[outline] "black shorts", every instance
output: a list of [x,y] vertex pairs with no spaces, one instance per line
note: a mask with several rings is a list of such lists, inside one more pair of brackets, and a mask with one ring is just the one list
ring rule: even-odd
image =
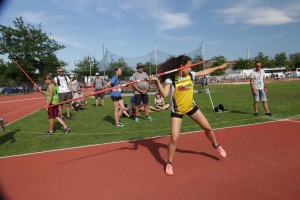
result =
[[[97,99],[100,97],[102,100],[104,98],[105,94],[105,92],[101,92],[103,93],[99,93],[94,95],[96,100]],[[95,92],[98,92],[102,90],[103,89],[96,89]]]
[[117,101],[122,100],[122,97],[120,96],[118,97],[111,97],[112,101]]
[[[198,108],[196,105],[194,108],[187,113],[185,113],[189,116],[193,115],[198,109]],[[172,117],[181,118],[182,119],[183,118],[183,114],[179,114],[171,112],[171,119]]]
[[142,104],[140,103],[142,102],[144,104],[148,104],[149,103],[149,99],[148,94],[136,94],[135,97],[137,106],[138,105]]

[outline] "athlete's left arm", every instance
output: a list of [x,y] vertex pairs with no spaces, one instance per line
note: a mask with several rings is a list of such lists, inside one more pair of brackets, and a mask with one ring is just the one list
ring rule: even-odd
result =
[[211,68],[206,69],[201,71],[199,71],[195,73],[195,77],[205,76],[206,75],[210,74],[215,71],[221,69],[223,69],[227,67],[228,63],[226,63],[222,64],[222,65]]

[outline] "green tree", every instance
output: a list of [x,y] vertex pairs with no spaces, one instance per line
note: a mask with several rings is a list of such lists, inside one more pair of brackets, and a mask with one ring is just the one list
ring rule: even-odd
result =
[[[195,63],[203,61],[203,57],[201,55],[197,55],[197,53],[193,59],[192,58],[192,63]],[[192,70],[198,72],[196,71],[204,70],[204,66],[205,65],[201,64],[199,65],[198,65],[192,68]]]
[[292,64],[294,67],[292,68],[300,68],[300,55],[297,55],[294,60],[293,62],[292,60]]
[[[226,58],[224,56],[218,55],[220,56],[215,56],[214,59],[215,60],[212,66],[213,67],[215,67],[223,64],[227,62]],[[212,74],[211,72],[211,76],[220,76],[225,74],[225,70],[227,69],[221,69],[223,70],[218,70],[213,72]]]
[[232,67],[232,70],[241,70],[252,69],[254,65],[253,63],[254,62],[249,59],[247,59],[239,58]]
[[151,75],[152,73],[152,75],[156,74],[156,65],[155,65],[150,62],[146,62],[144,65],[144,67],[143,71],[149,75]]
[[2,85],[5,81],[6,83],[7,78],[6,80],[6,73],[7,67],[3,60],[4,59],[0,59],[0,87],[4,87]]
[[287,57],[285,52],[281,52],[283,53],[276,54],[274,58],[274,63],[276,67],[281,67],[286,66],[288,62],[287,61],[288,58]]
[[115,75],[115,68],[121,68],[122,70],[122,76],[123,78],[127,77],[131,77],[134,72],[134,70],[130,68],[126,62],[125,62],[124,58],[121,58],[116,62],[109,63],[106,71],[106,75],[110,78]]
[[[48,73],[52,74],[56,73],[56,69],[67,65],[68,64],[58,59],[56,56],[56,52],[66,47],[58,44],[54,39],[50,39],[48,35],[42,31],[42,24],[39,24],[38,27],[29,24],[25,25],[23,21],[22,17],[20,17],[13,21],[15,28],[0,25],[0,55],[8,54],[8,59],[17,61],[27,74],[33,79],[37,79],[38,77]],[[8,66],[10,68],[12,67],[17,69],[19,73],[14,73],[14,69],[10,69],[9,73],[7,73],[8,78],[19,79],[23,81],[28,81],[27,77],[22,73],[12,61]],[[35,73],[38,69],[39,74]]]
[[[255,56],[253,60],[256,61],[261,61],[262,63],[262,68],[273,68],[275,67],[274,60],[270,59],[270,57],[269,56],[265,56],[262,52],[259,52],[257,56]],[[253,67],[254,69],[254,64]]]
[[78,60],[76,63],[76,68],[73,70],[70,71],[76,76],[77,76],[79,81],[83,82],[85,76],[90,76],[90,75],[94,76],[97,71],[98,73],[98,68],[95,67],[94,59],[92,57],[88,56],[84,56],[82,60]]

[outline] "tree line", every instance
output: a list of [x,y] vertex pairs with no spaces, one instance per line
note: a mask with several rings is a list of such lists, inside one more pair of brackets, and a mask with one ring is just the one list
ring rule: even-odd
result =
[[[0,55],[7,55],[9,61],[4,62],[4,60],[0,58],[0,82],[8,82],[12,81],[27,82],[28,78],[23,74],[13,61],[17,61],[27,74],[34,80],[38,82],[42,82],[42,77],[46,74],[56,75],[57,68],[64,68],[69,64],[62,60],[58,59],[56,55],[58,51],[66,48],[65,46],[50,38],[51,33],[47,34],[42,29],[42,24],[35,26],[29,24],[25,24],[21,16],[14,21],[13,20],[14,27],[0,25]],[[256,60],[260,60],[265,68],[271,68],[285,66],[288,70],[300,67],[300,56],[296,56],[294,61],[289,61],[285,52],[279,53],[272,58],[263,54],[261,51],[258,55],[251,59],[247,59],[239,58],[232,67],[233,70],[252,69]],[[103,77],[104,73],[104,70],[97,67],[98,64],[90,56],[82,56],[84,57],[76,62],[76,69],[69,71],[80,79],[86,76],[93,75],[98,71]],[[135,70],[130,67],[122,57],[116,61],[107,64],[105,70],[105,75],[111,78],[114,74],[114,69],[119,67],[122,68],[122,77],[131,77]],[[144,65],[144,71],[148,74],[156,74],[156,67],[157,66],[147,61]],[[220,65],[227,62],[227,59],[223,56],[220,55],[215,57],[212,67]],[[203,61],[202,55],[195,55],[192,59],[194,63]],[[193,68],[194,71],[196,71],[204,69],[203,63]],[[224,75],[225,70],[218,70],[211,75]]]

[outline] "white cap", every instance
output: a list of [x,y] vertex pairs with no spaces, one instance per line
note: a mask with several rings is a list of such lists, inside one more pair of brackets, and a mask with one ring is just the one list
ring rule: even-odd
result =
[[70,75],[70,78],[74,77],[74,75]]
[[96,73],[96,76],[100,74],[98,73]]

